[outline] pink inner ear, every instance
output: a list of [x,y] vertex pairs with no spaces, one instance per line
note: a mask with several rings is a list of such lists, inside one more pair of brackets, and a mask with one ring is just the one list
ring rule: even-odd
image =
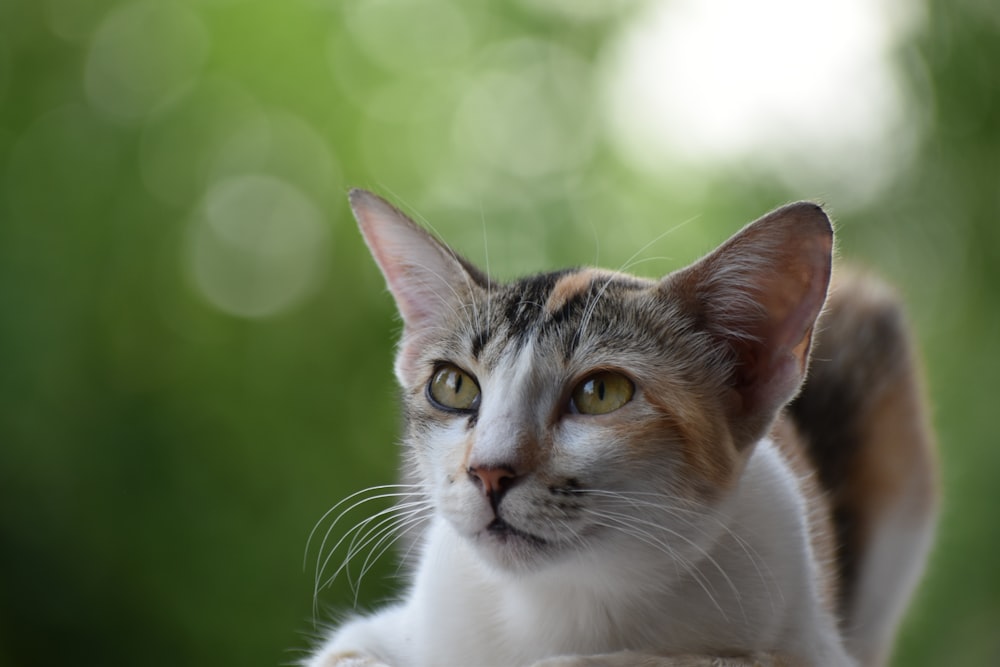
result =
[[736,358],[732,386],[740,394],[743,412],[759,411],[772,414],[795,394],[804,376],[813,328],[825,300],[831,270],[832,228],[828,218],[818,206],[801,203],[782,208],[749,225],[706,258],[681,273],[677,280],[685,291],[694,289],[706,328],[732,348]]
[[440,327],[443,322],[462,312],[478,281],[483,279],[479,273],[443,244],[386,201],[364,190],[351,190],[350,202],[363,236],[383,274],[404,322],[404,334],[396,370],[412,368],[415,360],[410,358],[422,348],[420,339]]
[[806,248],[799,252],[788,251],[793,256],[783,265],[790,267],[775,274],[758,277],[762,286],[757,299],[762,306],[761,339],[768,342],[770,349],[774,355],[790,354],[803,362],[807,356],[813,327],[825,301],[830,272],[829,250]]
[[351,205],[364,238],[383,274],[407,327],[425,326],[446,305],[445,300],[454,280],[454,268],[448,265],[454,263],[438,242],[397,209],[379,197],[362,190],[353,190],[350,194]]

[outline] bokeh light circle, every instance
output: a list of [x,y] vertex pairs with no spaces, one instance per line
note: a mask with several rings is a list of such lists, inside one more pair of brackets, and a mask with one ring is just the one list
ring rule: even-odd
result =
[[311,198],[294,186],[273,176],[264,174],[246,174],[219,181],[210,188],[195,216],[190,235],[187,258],[190,276],[200,293],[214,306],[229,314],[251,318],[271,316],[285,311],[299,303],[315,289],[325,274],[328,261],[329,233],[320,209]]
[[89,38],[101,20],[106,10],[107,3],[103,0],[43,0],[46,22],[52,33],[63,39],[73,42],[84,41]]
[[244,115],[232,123],[212,162],[212,176],[217,180],[249,171],[268,173],[294,184],[321,205],[326,203],[333,191],[342,192],[340,167],[323,136],[309,123],[299,116],[282,110]]
[[551,43],[530,39],[510,41],[497,47],[484,58],[485,66],[469,83],[467,91],[456,112],[453,133],[453,146],[459,154],[521,178],[534,178],[579,168],[588,161],[594,150],[597,132],[597,120],[591,106],[580,102],[593,99],[591,68],[583,59],[571,51]]
[[206,61],[210,46],[210,34],[197,15],[176,3],[144,1],[125,5],[114,10],[105,17],[94,35],[85,64],[85,90],[92,105],[119,120],[130,121],[144,117],[178,89],[198,76]]
[[458,62],[467,55],[473,43],[472,27],[460,3],[441,0],[430,2],[419,0],[368,0],[353,4],[348,14],[351,35],[368,58],[389,70],[423,72],[430,68],[438,68]]
[[[207,76],[194,86],[185,89],[163,106],[144,127],[139,148],[139,164],[144,186],[148,191],[162,201],[187,208],[198,198],[216,174],[216,160],[238,128],[250,123],[259,122],[264,113],[252,96],[232,80]],[[243,171],[257,171],[256,165],[248,166]]]

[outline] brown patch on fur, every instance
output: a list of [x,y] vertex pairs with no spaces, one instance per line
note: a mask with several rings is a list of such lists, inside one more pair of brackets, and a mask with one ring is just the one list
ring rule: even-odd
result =
[[903,369],[873,397],[867,411],[857,423],[858,448],[847,467],[847,475],[836,490],[836,499],[840,509],[841,521],[857,552],[856,561],[850,570],[854,580],[846,582],[852,587],[847,593],[850,601],[863,561],[863,555],[878,528],[879,521],[896,506],[905,506],[915,520],[934,512],[937,495],[936,465],[933,444],[926,418],[920,384],[912,366]]
[[593,280],[607,274],[601,270],[586,268],[563,276],[554,285],[544,306],[544,311],[549,315],[556,313],[569,301],[574,297],[588,290]]
[[[725,429],[718,426],[723,422],[722,418],[709,416],[698,400],[688,392],[660,388],[655,396],[646,397],[662,416],[656,423],[667,424],[672,431],[676,432],[678,441],[687,469],[686,480],[692,482],[695,491],[703,497],[715,497],[731,487],[734,481],[734,472],[739,466],[742,456]],[[638,439],[632,442],[646,442],[646,440]]]
[[817,344],[808,380],[800,396],[789,406],[789,413],[806,438],[808,454],[831,501],[833,522],[838,542],[839,608],[843,615],[848,615],[870,540],[882,517],[895,507],[907,507],[916,521],[933,513],[937,494],[934,448],[919,374],[914,358],[905,318],[893,292],[881,282],[859,274],[839,276],[817,333]]
[[880,510],[886,508],[902,495],[916,500],[914,509],[921,512],[933,509],[938,489],[935,468],[935,456],[923,406],[922,389],[911,369],[885,389],[881,398],[873,407],[860,429],[868,441],[874,445],[863,450],[856,463],[856,489],[861,499],[867,499],[870,506]]
[[463,453],[458,468],[458,472],[463,472],[469,469],[470,465],[470,459],[475,442],[474,437],[467,437],[463,447]]

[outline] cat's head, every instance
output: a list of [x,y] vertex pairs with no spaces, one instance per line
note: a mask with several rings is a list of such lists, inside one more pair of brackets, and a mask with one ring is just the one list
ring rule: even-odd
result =
[[656,281],[590,268],[544,273],[508,283],[497,283],[377,196],[355,189],[350,199],[365,239],[384,274],[405,323],[395,367],[403,391],[408,457],[437,510],[491,562],[508,569],[533,569],[566,555],[642,543],[663,539],[643,525],[667,527],[681,550],[692,533],[706,530],[691,518],[702,514],[734,487],[755,443],[767,433],[781,407],[796,393],[804,377],[814,324],[825,300],[831,268],[832,228],[821,208],[805,202],[784,207],[754,222],[699,262]]

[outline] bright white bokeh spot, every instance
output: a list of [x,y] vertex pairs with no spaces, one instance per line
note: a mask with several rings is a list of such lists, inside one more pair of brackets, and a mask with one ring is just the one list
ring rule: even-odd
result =
[[847,190],[869,197],[891,174],[891,168],[912,143],[913,123],[890,53],[919,20],[913,9],[882,0],[839,0],[835,2],[800,2],[796,0],[760,0],[750,3],[727,0],[674,0],[652,4],[629,25],[605,56],[605,71],[613,137],[626,157],[641,167],[655,170],[670,162],[713,164],[722,161],[745,161],[773,170],[792,183]]
[[222,311],[242,317],[259,318],[281,313],[299,303],[317,287],[325,274],[328,259],[329,231],[316,204],[299,189],[270,175],[250,174],[219,181],[210,189],[195,217],[190,237],[189,266],[194,283],[207,300]]
[[91,104],[119,120],[132,121],[144,117],[183,86],[198,76],[206,61],[210,45],[209,33],[196,15],[181,4],[151,0],[123,5],[106,16],[94,35],[85,64],[85,89]]

